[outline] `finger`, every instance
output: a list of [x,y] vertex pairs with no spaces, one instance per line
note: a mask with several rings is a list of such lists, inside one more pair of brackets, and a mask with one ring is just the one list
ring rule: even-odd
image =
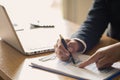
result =
[[69,57],[67,56],[60,56],[60,60],[64,61],[68,61],[69,59]]
[[[62,43],[60,39],[58,42],[57,48],[58,47],[61,51],[62,49],[62,52],[68,56],[69,56],[69,53],[67,49],[66,51],[66,49]],[[67,41],[71,41],[69,40],[67,40]],[[65,40],[65,41],[66,41],[66,40]]]
[[69,55],[69,53],[60,42],[59,40],[57,46],[55,49],[56,54],[61,56],[62,55],[63,55],[68,57]]
[[[69,56],[69,53],[65,48],[62,43],[60,39],[56,42],[58,43],[55,45],[55,52],[57,55],[57,57],[61,60],[65,60],[63,61],[68,60]],[[69,41],[71,40],[67,40],[65,41]]]
[[58,46],[55,51],[57,51],[55,52],[59,55],[69,56],[69,54],[63,46],[64,45],[58,45]]
[[78,66],[81,68],[83,68],[88,65],[97,61],[98,61],[98,60],[101,56],[97,53],[94,54],[84,62],[83,62]]
[[83,68],[88,65],[94,62],[92,61],[86,60],[88,61],[83,62],[78,66],[81,68]]
[[65,39],[65,40],[67,44],[70,40],[71,39]]
[[94,59],[92,58],[87,60],[86,61],[81,63],[79,66],[81,68],[83,68],[88,65],[94,62]]
[[55,44],[54,47],[55,50],[57,48],[57,44]]
[[59,49],[57,53],[56,51],[57,54],[56,54],[59,59],[63,61],[67,61],[69,58],[69,56],[65,55],[63,51],[61,49],[59,52]]

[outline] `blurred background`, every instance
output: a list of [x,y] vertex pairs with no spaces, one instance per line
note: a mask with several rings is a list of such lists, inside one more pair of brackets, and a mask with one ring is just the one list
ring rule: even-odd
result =
[[49,25],[52,22],[58,21],[56,20],[59,19],[63,18],[78,24],[80,25],[86,18],[86,16],[91,6],[93,0],[0,0],[0,4],[5,6],[6,9],[12,22],[13,22],[13,24],[25,23],[26,21],[33,22],[37,22],[39,21],[43,23],[43,24],[47,24],[47,21]]

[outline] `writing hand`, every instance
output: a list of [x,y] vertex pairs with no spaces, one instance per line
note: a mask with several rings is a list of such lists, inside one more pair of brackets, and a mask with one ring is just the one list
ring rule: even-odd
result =
[[[69,58],[70,53],[67,51],[61,42],[61,40],[59,38],[58,40],[54,47],[55,48],[55,52],[57,56],[60,60],[67,61]],[[66,44],[67,42],[67,47],[69,51],[73,54],[77,52],[79,48],[79,44],[76,40],[70,39],[65,39]]]

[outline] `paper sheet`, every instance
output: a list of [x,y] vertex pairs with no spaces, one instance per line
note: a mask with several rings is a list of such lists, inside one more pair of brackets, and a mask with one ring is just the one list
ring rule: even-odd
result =
[[[56,74],[58,71],[58,74],[64,73],[61,75],[67,75],[65,76],[73,77],[78,79],[79,78],[83,78],[93,80],[102,80],[107,78],[115,73],[119,71],[119,70],[116,69],[108,70],[99,71],[97,68],[95,63],[89,65],[85,67],[85,69],[80,68],[70,62],[65,62],[61,61],[57,58],[53,59],[52,61],[52,59],[44,62],[45,61],[40,61],[37,59],[36,59],[31,62],[35,65],[34,66],[40,67],[40,69],[46,69],[47,67],[47,71],[48,71],[52,72],[49,70],[55,71]],[[90,56],[84,55],[79,55],[80,62],[83,61],[89,57]]]

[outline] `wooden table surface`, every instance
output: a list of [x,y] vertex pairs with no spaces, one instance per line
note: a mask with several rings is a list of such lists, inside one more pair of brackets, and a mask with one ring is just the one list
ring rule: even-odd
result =
[[[29,65],[31,60],[31,59],[41,57],[39,56],[44,56],[52,53],[47,53],[36,55],[31,56],[27,56],[23,55],[15,49],[9,45],[5,43],[1,40],[0,41],[0,76],[5,80],[75,80],[75,79],[68,77],[52,73],[41,70],[32,69]],[[64,21],[59,25],[58,23],[56,26],[58,25],[59,27],[63,26],[66,31],[65,34],[66,36],[70,36],[74,31],[76,31],[79,26],[80,25],[77,25],[68,21]],[[103,36],[100,42],[94,49],[89,52],[89,54],[91,54],[95,52],[96,50],[97,49],[103,46],[106,46],[117,42],[117,41],[105,36]]]

